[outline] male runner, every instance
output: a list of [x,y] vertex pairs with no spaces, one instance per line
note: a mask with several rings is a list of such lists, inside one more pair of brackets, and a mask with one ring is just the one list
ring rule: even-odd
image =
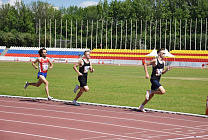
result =
[[166,72],[171,70],[171,67],[168,67],[165,71],[165,61],[163,59],[165,56],[165,52],[163,48],[157,51],[158,57],[157,59],[154,59],[149,62],[145,64],[144,65],[144,69],[146,74],[145,78],[148,79],[149,79],[149,74],[147,68],[147,66],[152,65],[152,72],[150,81],[152,85],[151,86],[151,90],[147,90],[146,97],[145,101],[141,104],[139,108],[142,112],[147,112],[144,109],[144,105],[149,102],[149,101],[154,95],[155,94],[165,94],[166,91],[165,90],[161,84],[159,82],[162,74],[165,74]]
[[[76,93],[79,88],[80,90],[77,95],[75,99],[74,98],[73,103],[75,106],[79,106],[80,105],[76,102],[81,95],[82,95],[84,91],[85,92],[89,91],[89,88],[87,84],[87,79],[88,71],[89,69],[91,73],[95,71],[94,70],[92,67],[92,63],[89,61],[90,57],[90,52],[85,50],[84,55],[85,58],[78,61],[78,63],[76,63],[73,67],[73,68],[78,74],[78,79],[80,83],[80,86],[76,85],[74,89],[74,93]],[[79,66],[79,72],[77,68],[77,67]]]
[[[54,98],[49,96],[49,91],[48,87],[49,83],[46,79],[47,73],[48,68],[52,69],[53,67],[53,65],[51,61],[47,56],[46,58],[47,54],[47,51],[44,47],[42,50],[41,48],[38,52],[40,56],[40,57],[35,60],[36,61],[32,62],[32,66],[33,65],[35,69],[38,69],[38,66],[37,66],[34,64],[38,62],[39,65],[39,70],[37,78],[38,79],[40,80],[36,83],[32,83],[26,82],[25,89],[30,85],[38,87],[43,83],[45,84],[45,90],[49,101],[53,99]],[[49,66],[50,63],[50,68]]]

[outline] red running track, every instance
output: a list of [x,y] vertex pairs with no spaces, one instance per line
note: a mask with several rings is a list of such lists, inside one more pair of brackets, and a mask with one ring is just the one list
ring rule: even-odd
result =
[[208,139],[208,118],[205,118],[190,116],[153,112],[143,113],[136,110],[117,108],[105,107],[88,105],[74,106],[67,103],[28,99],[21,99],[0,97],[0,140],[35,140],[39,139],[66,140],[116,140],[146,139],[148,140],[155,139],[172,139],[176,140],[183,139]]

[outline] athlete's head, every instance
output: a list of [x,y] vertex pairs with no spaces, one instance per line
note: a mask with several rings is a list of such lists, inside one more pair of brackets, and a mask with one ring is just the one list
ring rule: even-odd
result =
[[90,51],[88,50],[87,49],[84,53],[85,58],[88,59],[90,58]]
[[38,52],[41,58],[42,57],[46,57],[47,53],[47,50],[44,48],[43,48],[38,51]]
[[162,49],[158,49],[157,52],[158,56],[160,56],[162,58],[166,57],[165,56],[165,52],[164,48],[160,48]]

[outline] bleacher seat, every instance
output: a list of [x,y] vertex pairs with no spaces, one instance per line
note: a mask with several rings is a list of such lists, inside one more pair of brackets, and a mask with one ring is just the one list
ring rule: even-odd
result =
[[0,46],[0,56],[4,50],[5,50],[6,46]]
[[[79,58],[79,55],[83,55],[85,50],[88,50],[86,49],[77,49],[61,48],[47,48],[47,56],[53,58]],[[39,57],[39,56],[38,52],[40,48],[32,47],[10,47],[10,48],[6,54],[5,56],[23,57]]]

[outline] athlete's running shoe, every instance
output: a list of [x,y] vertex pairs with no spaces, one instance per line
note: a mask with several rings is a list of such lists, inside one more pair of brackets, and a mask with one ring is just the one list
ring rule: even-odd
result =
[[147,90],[146,93],[146,99],[149,100],[150,92],[150,90]]
[[28,87],[29,83],[27,81],[24,88],[26,89]]
[[48,96],[48,101],[51,101],[53,98],[54,97]]
[[74,93],[76,93],[78,89],[79,86],[77,84],[74,89]]
[[147,112],[143,109],[145,108],[140,106],[139,109],[141,111],[145,113]]
[[73,100],[73,102],[72,103],[76,106],[81,106],[75,101],[77,100]]

